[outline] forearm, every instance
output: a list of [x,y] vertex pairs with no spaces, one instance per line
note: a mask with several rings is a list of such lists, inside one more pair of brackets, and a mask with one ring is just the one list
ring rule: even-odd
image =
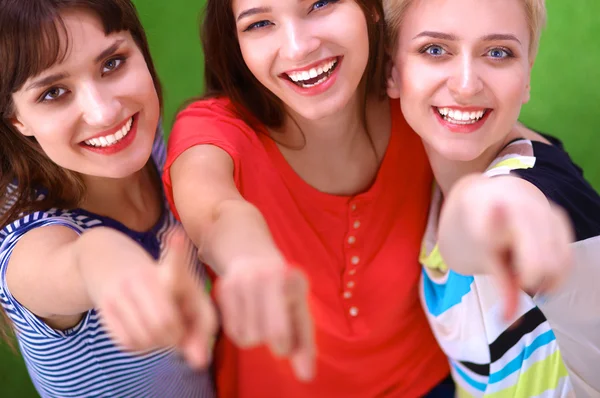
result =
[[[441,254],[449,268],[461,274],[470,275],[490,273],[497,263],[505,263],[514,261],[522,262],[524,257],[531,257],[526,253],[541,244],[549,231],[566,231],[558,237],[567,238],[565,218],[558,208],[553,207],[543,193],[531,183],[513,176],[506,176],[491,178],[480,175],[466,176],[457,183],[448,196],[440,217],[438,242]],[[528,261],[538,261],[535,257]]]
[[211,265],[217,274],[222,274],[228,271],[229,267],[233,267],[243,263],[245,258],[259,258],[264,259],[265,263],[284,264],[284,257],[277,248],[265,220],[259,210],[249,203],[239,199],[232,199],[221,202],[215,210],[213,217],[205,229],[204,239],[198,238],[197,244],[202,260]]
[[153,260],[141,246],[129,237],[113,229],[101,227],[85,231],[75,244],[77,266],[85,292],[90,301],[89,306],[96,307],[104,293],[113,286],[113,283],[126,273],[133,274],[151,265]]
[[170,170],[172,182],[174,203],[187,234],[198,248],[201,260],[209,265],[218,275],[228,272],[229,268],[245,263],[250,259],[255,259],[254,263],[283,264],[283,257],[277,248],[264,218],[258,209],[244,199],[235,183],[233,161],[229,154],[221,149],[210,145],[199,145],[184,152],[173,164]]
[[12,254],[6,276],[8,285],[14,297],[35,314],[43,318],[50,319],[76,316],[95,307],[103,291],[110,286],[115,277],[124,272],[132,272],[138,267],[148,264],[149,257],[140,246],[123,234],[103,227],[93,228],[78,236],[71,230],[62,226],[51,226],[32,230],[19,241]]
[[471,231],[473,224],[470,214],[473,205],[480,199],[476,197],[476,185],[481,183],[482,176],[469,176],[459,181],[453,188],[445,200],[440,213],[438,229],[438,246],[445,263],[449,269],[464,275],[472,275],[485,273],[486,269],[478,254],[481,248]]

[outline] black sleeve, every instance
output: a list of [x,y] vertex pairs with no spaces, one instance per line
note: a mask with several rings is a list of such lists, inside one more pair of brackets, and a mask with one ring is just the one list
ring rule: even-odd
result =
[[546,136],[554,145],[549,145],[539,142],[533,142],[534,155],[537,159],[533,168],[512,170],[512,173],[531,183],[543,192],[548,199],[566,210],[574,226],[577,241],[600,235],[600,196],[584,178],[581,168],[574,164],[568,155],[563,149],[561,142],[554,138]]

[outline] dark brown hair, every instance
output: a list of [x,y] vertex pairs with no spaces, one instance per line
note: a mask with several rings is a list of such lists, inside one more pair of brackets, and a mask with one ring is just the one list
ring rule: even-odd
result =
[[[64,208],[75,208],[81,201],[85,192],[84,184],[78,174],[57,165],[48,158],[34,138],[25,136],[16,130],[11,121],[15,112],[12,95],[22,87],[28,79],[63,60],[69,51],[69,44],[62,41],[60,37],[68,37],[61,13],[67,10],[77,9],[90,12],[98,16],[102,23],[106,34],[128,30],[143,54],[161,100],[161,89],[150,54],[146,36],[134,6],[130,0],[0,0],[0,228],[18,218],[20,214],[57,207]],[[45,197],[39,198],[39,189],[44,189]],[[1,333],[7,331],[0,326]]]
[[[265,88],[254,76],[245,64],[236,34],[237,30],[232,8],[232,0],[207,0],[200,32],[204,51],[205,69],[205,97],[226,96],[232,101],[241,117],[251,124],[257,121],[268,127],[276,128],[282,126],[285,114],[282,101]],[[373,94],[385,96],[385,25],[381,0],[353,0],[362,8],[367,21],[369,41],[369,59],[363,80],[365,84],[365,95]]]

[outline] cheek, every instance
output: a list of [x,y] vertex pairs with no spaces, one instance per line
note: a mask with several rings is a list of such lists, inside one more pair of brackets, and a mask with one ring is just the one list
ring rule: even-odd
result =
[[256,45],[256,43],[248,43],[244,41],[240,41],[240,47],[243,60],[249,70],[263,85],[265,80],[269,73],[269,59],[270,59],[268,47],[266,43],[261,43],[261,45]]
[[487,80],[492,88],[496,96],[505,107],[510,109],[515,108],[520,109],[527,97],[528,73],[520,69],[509,69],[493,73]]
[[22,114],[28,113],[30,117],[26,118],[22,120],[28,132],[35,138],[45,151],[48,149],[60,150],[59,148],[69,145],[73,130],[73,121],[75,112],[69,107],[62,108],[53,106],[39,105],[35,109],[25,110]]
[[396,78],[399,83],[400,94],[402,102],[415,106],[424,102],[429,102],[434,91],[435,83],[438,80],[435,76],[435,71],[419,62],[412,62],[409,60],[405,62],[400,62],[396,73],[399,75]]
[[111,88],[115,97],[125,97],[136,98],[145,103],[157,101],[157,97],[156,90],[152,76],[144,63],[143,67],[133,69],[130,71],[120,79],[115,81]]

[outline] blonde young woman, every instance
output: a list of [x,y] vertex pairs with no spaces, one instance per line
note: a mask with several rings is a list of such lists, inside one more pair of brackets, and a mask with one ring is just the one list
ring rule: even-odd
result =
[[428,227],[423,242],[421,259],[424,269],[421,291],[423,304],[438,341],[450,360],[452,372],[461,396],[532,397],[600,396],[596,369],[600,359],[600,295],[595,285],[600,277],[600,198],[556,139],[533,132],[516,123],[521,107],[529,98],[530,76],[546,14],[544,0],[386,0],[386,16],[390,31],[390,45],[394,63],[388,83],[388,94],[401,98],[401,109],[407,121],[423,140],[436,180]]

